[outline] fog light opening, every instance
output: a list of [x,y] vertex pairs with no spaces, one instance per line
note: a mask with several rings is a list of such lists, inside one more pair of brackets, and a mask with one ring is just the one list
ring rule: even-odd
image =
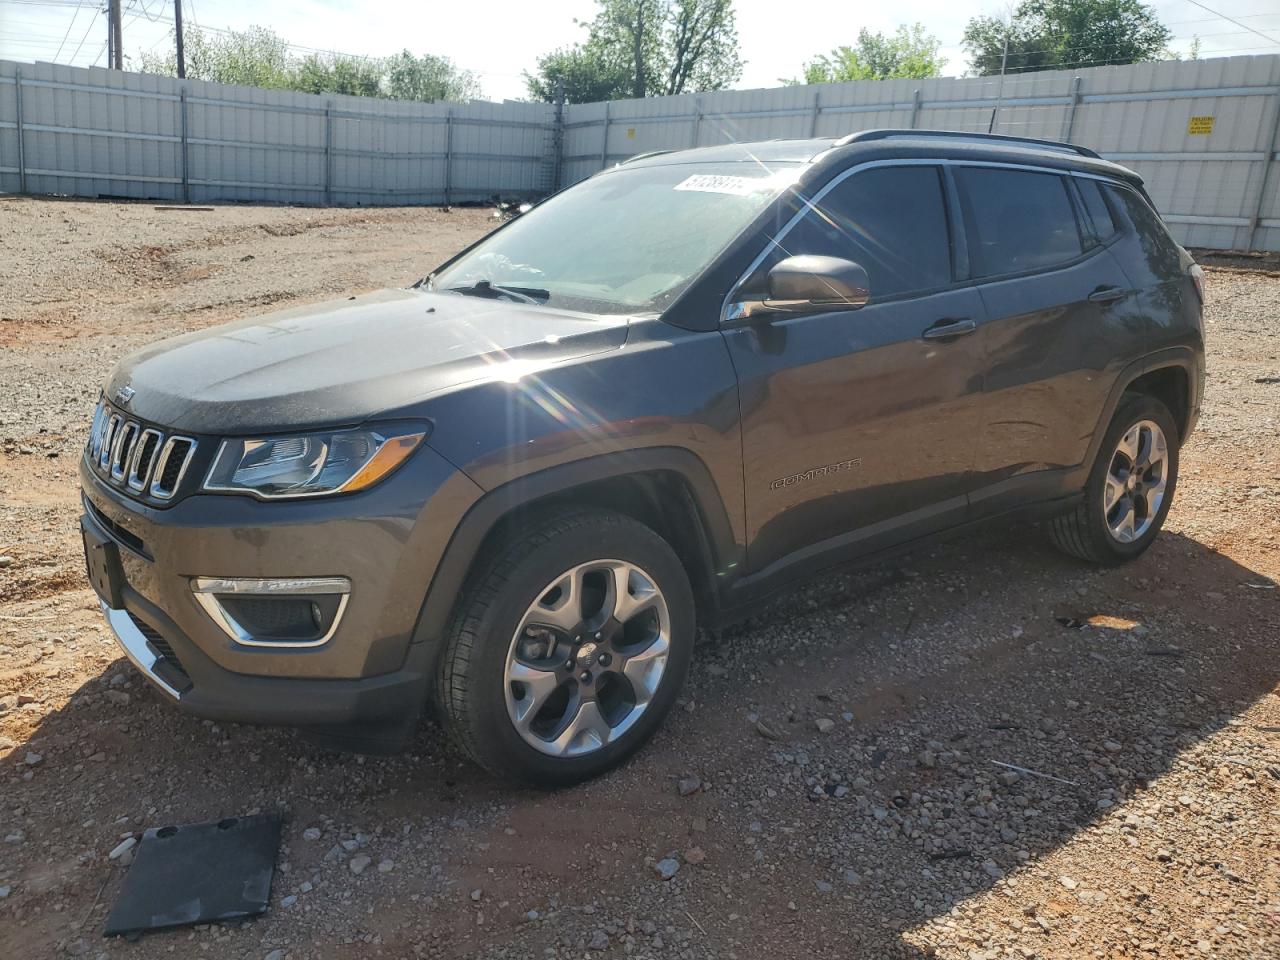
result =
[[350,591],[350,580],[342,577],[319,578],[195,578],[192,582],[194,597],[209,616],[236,644],[255,647],[300,648],[319,646],[329,641],[336,631],[345,611]]

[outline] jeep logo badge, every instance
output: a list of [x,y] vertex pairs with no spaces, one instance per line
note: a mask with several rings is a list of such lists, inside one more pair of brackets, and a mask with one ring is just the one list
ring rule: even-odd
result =
[[115,390],[115,399],[122,405],[127,405],[134,396],[136,392],[133,388],[127,385],[123,385]]

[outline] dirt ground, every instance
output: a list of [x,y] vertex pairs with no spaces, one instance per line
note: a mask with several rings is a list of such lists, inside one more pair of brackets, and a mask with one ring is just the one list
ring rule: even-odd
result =
[[[1120,570],[1093,570],[1056,554],[1035,527],[998,528],[873,569],[834,575],[779,599],[757,618],[702,646],[682,702],[654,743],[615,775],[554,795],[507,789],[453,757],[426,726],[409,755],[374,759],[322,752],[288,731],[203,722],[180,715],[135,676],[108,633],[81,572],[75,468],[98,386],[116,358],[151,340],[282,304],[407,283],[494,224],[488,209],[321,210],[242,207],[163,212],[146,205],[17,199],[0,202],[0,830],[0,958],[379,958],[384,957],[977,958],[1278,957],[1280,944],[1280,277],[1222,268],[1209,273],[1210,376],[1203,419],[1183,453],[1183,478],[1164,534],[1141,560]],[[100,933],[128,866],[108,852],[146,827],[207,820],[272,810],[286,815],[270,912],[253,922],[180,929],[125,942]],[[659,879],[654,863],[671,855],[681,864],[672,880]]]

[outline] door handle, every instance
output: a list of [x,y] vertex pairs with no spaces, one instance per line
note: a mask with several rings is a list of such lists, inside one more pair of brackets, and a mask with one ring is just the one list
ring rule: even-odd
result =
[[946,319],[940,320],[922,333],[922,338],[928,340],[941,340],[952,339],[972,333],[977,329],[976,322],[969,318],[961,318],[957,319]]
[[1127,296],[1128,292],[1122,288],[1111,286],[1107,286],[1096,290],[1087,297],[1089,301],[1095,303],[1106,304],[1115,302]]

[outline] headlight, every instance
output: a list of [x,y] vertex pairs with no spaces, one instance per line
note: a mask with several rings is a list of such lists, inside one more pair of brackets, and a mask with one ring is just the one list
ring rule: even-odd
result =
[[248,493],[261,498],[272,499],[315,496],[358,491],[374,485],[402,464],[425,438],[426,432],[420,424],[413,424],[251,439],[223,440],[203,486],[208,491]]

